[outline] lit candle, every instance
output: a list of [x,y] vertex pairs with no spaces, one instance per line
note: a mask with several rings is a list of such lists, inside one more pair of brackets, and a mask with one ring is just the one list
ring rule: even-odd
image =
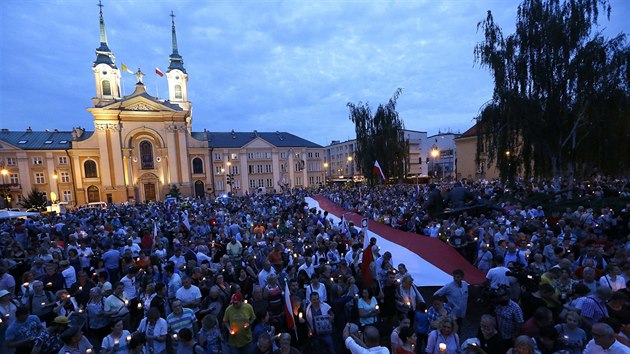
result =
[[82,289],[82,286],[79,286],[78,290],[81,291],[82,291],[83,287]]
[[26,282],[22,285],[26,288],[30,287],[29,286],[29,282]]
[[302,319],[303,318],[303,314],[304,313],[300,312],[298,314],[299,319]]
[[91,354],[93,352],[92,349],[88,348],[86,351],[87,354]]
[[114,341],[114,345],[118,345],[119,344],[119,340],[117,339]]
[[174,340],[177,340],[178,336],[177,334],[173,334],[172,337]]
[[375,308],[375,310],[379,310],[379,305],[376,305]]
[[331,282],[334,282],[334,278],[332,277],[330,278]]
[[230,332],[231,335],[235,335],[236,332],[235,329],[232,329]]
[[142,309],[143,306],[142,303],[138,303],[137,307],[138,309]]
[[83,313],[83,309],[81,307],[78,312],[81,313]]
[[243,326],[244,329],[247,329],[249,327],[249,323],[247,322],[245,322]]
[[53,283],[52,282],[48,282],[47,285],[48,287],[52,287]]
[[446,344],[444,343],[440,343],[439,346],[439,351],[443,353],[446,352],[447,348]]
[[128,307],[129,302],[130,301],[126,300],[124,302],[126,307],[127,305]]
[[245,298],[244,303],[246,303],[247,305],[248,301],[247,298],[246,300]]
[[297,258],[297,253],[294,253],[293,256],[295,258]]
[[44,301],[43,303],[42,301],[41,306],[45,306],[46,305]]
[[3,322],[1,317],[0,320],[0,324],[4,323]]
[[131,337],[133,336],[129,335],[126,337],[127,341],[129,341],[133,338]]

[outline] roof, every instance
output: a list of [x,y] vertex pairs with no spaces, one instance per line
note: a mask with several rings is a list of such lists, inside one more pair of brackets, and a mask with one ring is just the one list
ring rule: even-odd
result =
[[[2,141],[24,150],[63,150],[70,149],[73,140],[71,131],[3,131],[0,132],[0,141]],[[93,132],[85,131],[78,141],[84,140],[92,136]]]
[[257,138],[261,138],[270,144],[277,147],[295,147],[322,148],[322,146],[292,134],[285,132],[258,132],[255,131],[251,132],[193,132],[192,137],[198,140],[208,140],[209,147],[214,148],[241,148]]
[[479,135],[479,128],[477,123],[470,128],[458,137],[458,139],[470,137],[474,137]]

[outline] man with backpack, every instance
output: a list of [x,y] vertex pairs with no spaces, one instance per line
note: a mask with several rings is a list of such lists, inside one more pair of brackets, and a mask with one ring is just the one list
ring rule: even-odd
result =
[[33,288],[33,292],[30,293],[25,304],[32,315],[36,315],[41,321],[47,324],[51,323],[55,317],[53,310],[56,305],[55,296],[49,291],[44,289],[44,285],[42,281],[37,280],[32,283]]

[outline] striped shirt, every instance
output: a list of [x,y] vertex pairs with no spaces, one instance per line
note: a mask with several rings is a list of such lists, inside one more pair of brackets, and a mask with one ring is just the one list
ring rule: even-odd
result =
[[183,308],[183,312],[182,312],[181,316],[178,316],[174,313],[169,314],[167,318],[167,322],[170,330],[176,332],[176,333],[183,328],[188,328],[192,330],[193,326],[196,322],[196,318],[192,309],[187,308]]

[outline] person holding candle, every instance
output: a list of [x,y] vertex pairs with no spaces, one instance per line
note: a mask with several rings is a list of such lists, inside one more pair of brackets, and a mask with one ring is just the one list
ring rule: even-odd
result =
[[56,305],[54,295],[49,291],[44,289],[44,284],[40,280],[35,280],[32,284],[33,290],[25,300],[25,304],[29,309],[31,314],[36,315],[42,322],[49,323],[55,318],[55,315],[52,308]]
[[247,354],[252,352],[255,345],[252,339],[252,329],[250,325],[256,318],[253,309],[251,305],[243,302],[242,294],[236,292],[231,298],[231,304],[227,307],[223,318],[223,322],[229,334],[228,339],[228,346],[232,353],[238,353]]
[[406,327],[401,329],[398,335],[402,345],[398,346],[396,354],[415,354],[415,349],[417,342],[417,336],[413,328],[409,327]]
[[79,308],[74,298],[72,298],[66,289],[57,291],[55,295],[57,299],[56,304],[57,305],[53,308],[53,312],[58,316],[64,316],[69,318],[73,313],[78,312]]
[[361,292],[361,299],[360,297],[357,304],[359,316],[359,323],[362,328],[368,325],[375,325],[378,321],[378,317],[380,310],[377,299],[374,297],[369,289],[363,289]]
[[438,329],[433,330],[428,337],[426,351],[427,354],[455,354],[460,352],[460,344],[459,337],[457,333],[457,328],[456,321],[450,317],[441,317],[437,323]]
[[86,309],[88,320],[88,329],[95,335],[98,342],[102,342],[103,338],[108,334],[109,328],[108,324],[110,319],[104,315],[104,304],[105,300],[102,295],[102,291],[99,287],[95,287],[90,290],[90,299],[86,305]]
[[109,316],[112,322],[117,320],[122,319],[124,323],[128,323],[129,311],[127,307],[129,301],[124,298],[124,284],[119,282],[114,285],[114,290],[112,294],[104,300],[104,315]]
[[172,335],[174,349],[176,349],[178,342],[178,335],[179,331],[183,328],[193,328],[195,334],[197,330],[197,320],[193,311],[188,308],[184,308],[182,303],[179,299],[172,302],[172,313],[168,315],[166,320],[168,324],[169,331]]
[[581,328],[579,326],[581,318],[576,312],[571,311],[566,314],[565,323],[556,324],[555,327],[559,335],[559,340],[562,344],[562,348],[572,354],[578,354],[582,352],[587,342],[586,332]]
[[88,354],[93,353],[93,347],[92,345],[83,334],[80,327],[71,327],[65,330],[61,335],[61,339],[65,345],[59,350],[58,354]]
[[160,317],[160,312],[158,308],[153,307],[148,310],[146,317],[141,320],[136,333],[143,333],[145,337],[148,350],[155,354],[162,354],[166,352],[167,348],[166,341],[168,333],[168,324],[166,320]]
[[128,342],[132,339],[129,331],[123,329],[123,325],[124,325],[122,320],[118,320],[113,322],[111,326],[111,333],[102,339],[101,352],[102,354],[127,353],[127,348]]

